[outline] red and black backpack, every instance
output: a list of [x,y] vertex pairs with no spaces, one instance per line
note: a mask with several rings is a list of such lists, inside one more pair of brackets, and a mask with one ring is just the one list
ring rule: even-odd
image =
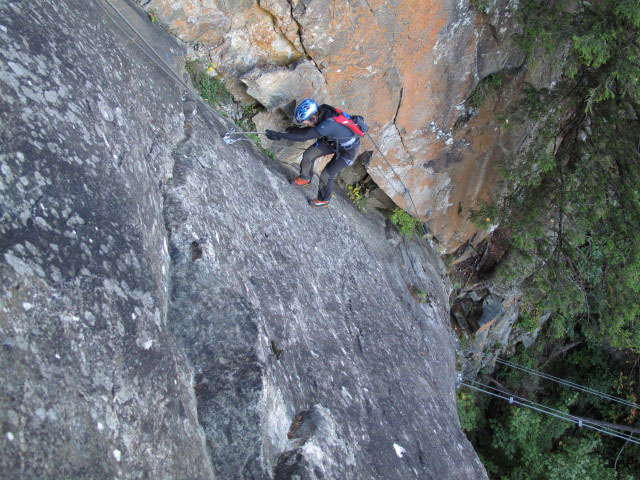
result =
[[369,129],[369,128],[364,121],[363,117],[358,115],[351,116],[351,115],[338,109],[335,109],[338,114],[337,116],[332,117],[333,120],[349,128],[357,135],[361,138]]

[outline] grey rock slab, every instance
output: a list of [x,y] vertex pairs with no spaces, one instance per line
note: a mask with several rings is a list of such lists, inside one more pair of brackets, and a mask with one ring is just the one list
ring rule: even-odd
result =
[[483,326],[496,318],[503,310],[503,306],[501,298],[491,295],[485,299],[482,306],[482,313],[481,317],[478,321],[479,326]]
[[[165,188],[165,220],[169,233],[172,262],[168,325],[184,342],[184,349],[196,372],[198,411],[216,471],[224,478],[267,478],[271,471],[279,478],[414,478],[430,474],[435,478],[482,478],[484,472],[460,430],[455,409],[453,347],[447,325],[447,298],[441,280],[438,258],[424,243],[406,243],[377,215],[363,215],[338,191],[328,209],[312,210],[306,203],[316,192],[291,188],[284,167],[260,154],[251,143],[225,144],[220,137],[227,127],[201,104],[187,121],[193,127],[188,155],[177,157],[172,177]],[[315,434],[299,439],[296,435],[298,424],[315,410],[325,412]],[[408,285],[419,285],[433,297],[431,305],[416,303],[409,294]]]
[[160,183],[172,172],[172,150],[183,135],[181,92],[162,70],[137,48],[136,43],[107,17],[99,2],[70,1],[3,2],[0,6],[0,123],[2,127],[0,146],[0,202],[2,206],[0,228],[0,334],[3,346],[0,356],[2,431],[0,439],[0,469],[4,478],[211,478],[213,473],[195,408],[191,371],[166,326],[169,262]]

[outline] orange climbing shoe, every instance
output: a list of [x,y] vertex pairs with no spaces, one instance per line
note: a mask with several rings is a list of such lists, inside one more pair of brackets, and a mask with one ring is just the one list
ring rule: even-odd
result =
[[311,182],[310,180],[303,179],[302,177],[295,177],[291,182],[292,185],[298,187],[308,186],[312,183]]
[[311,200],[309,201],[309,205],[313,207],[328,207],[329,205],[329,201],[323,201],[316,198],[316,199]]

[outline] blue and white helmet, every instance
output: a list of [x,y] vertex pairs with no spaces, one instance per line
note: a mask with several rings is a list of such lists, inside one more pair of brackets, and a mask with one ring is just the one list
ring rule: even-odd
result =
[[298,123],[301,123],[309,118],[318,111],[318,104],[310,98],[305,98],[296,108],[294,114],[295,121]]

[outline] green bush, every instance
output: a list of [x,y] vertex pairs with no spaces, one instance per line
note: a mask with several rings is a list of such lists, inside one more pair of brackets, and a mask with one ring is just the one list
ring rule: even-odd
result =
[[426,304],[431,304],[431,298],[428,292],[422,288],[418,286],[414,285],[410,285],[409,288],[410,293],[416,302]]
[[490,0],[471,0],[470,2],[471,6],[480,12],[484,12],[488,9],[490,4]]
[[507,262],[500,269],[509,281],[519,278],[529,298],[542,310],[553,313],[551,320],[559,334],[572,330],[575,324],[590,341],[640,353],[640,225],[640,176],[637,133],[640,127],[640,42],[628,40],[640,38],[640,3],[630,0],[577,1],[575,9],[564,3],[545,0],[522,0],[517,13],[523,32],[520,42],[527,53],[541,52],[537,45],[567,46],[569,50],[562,79],[553,90],[526,88],[516,107],[505,114],[510,124],[535,125],[526,152],[504,160],[499,169],[504,179],[502,193],[494,205],[483,205],[471,215],[475,225],[482,225],[485,218],[513,232],[513,241]]
[[[542,312],[552,313],[534,349],[517,351],[514,362],[605,393],[637,403],[634,364],[640,351],[640,165],[638,143],[640,125],[640,3],[636,0],[610,0],[565,2],[544,0],[520,0],[516,16],[523,31],[518,41],[531,62],[556,49],[568,49],[561,77],[554,89],[525,88],[515,108],[503,113],[504,124],[526,127],[530,133],[526,152],[505,160],[499,167],[503,180],[501,193],[493,205],[483,205],[472,215],[476,225],[483,225],[486,218],[513,233],[513,243],[498,273],[507,282],[519,282],[526,295],[520,324],[526,328],[536,325]],[[640,470],[640,446],[615,439],[549,416],[492,399],[479,416],[478,427],[468,432],[492,479],[633,479]],[[491,375],[509,391],[572,415],[638,428],[640,421],[637,410],[577,392],[503,366]],[[572,351],[553,357],[569,345]]]
[[[620,457],[615,471],[614,462],[624,442],[617,438],[599,434],[566,421],[484,395],[476,399],[460,398],[464,393],[462,389],[458,394],[458,410],[461,424],[489,472],[490,478],[540,480],[559,479],[618,479],[631,480],[640,468],[640,447],[629,443]],[[545,384],[543,380],[506,366],[500,366],[493,375],[507,391],[577,417],[596,418],[608,422],[635,427],[640,423],[635,409],[553,383]],[[620,372],[621,366],[614,357],[599,349],[582,345],[564,358],[552,363],[544,372],[601,392],[635,402],[635,383],[626,373]],[[535,355],[544,356],[545,348],[537,351],[518,349],[516,355],[510,359],[513,363],[540,371],[542,367]],[[626,366],[628,373],[633,366]]]
[[479,419],[482,412],[480,410],[476,405],[476,398],[475,394],[470,392],[464,388],[460,388],[456,393],[456,405],[461,427],[463,431],[470,432],[477,428]]
[[480,108],[486,101],[489,97],[497,95],[508,77],[508,72],[502,71],[487,76],[480,81],[471,94],[469,98],[469,105],[475,108]]
[[[186,69],[190,76],[194,85],[204,100],[208,103],[222,115],[226,116],[224,112],[220,110],[221,105],[233,102],[233,97],[226,89],[222,81],[215,77],[210,76],[205,70],[203,70],[197,61],[188,61],[186,64]],[[242,116],[234,121],[241,131],[256,131],[256,125],[251,118],[264,108],[257,104],[253,104],[244,107],[242,111]],[[247,134],[247,138],[253,141],[260,150],[271,159],[275,160],[274,154],[262,146],[261,140],[259,136],[255,134]]]
[[351,185],[347,185],[347,193],[349,197],[357,208],[362,211],[366,211],[366,208],[369,196],[370,191],[365,185],[358,183]]
[[187,61],[185,67],[190,76],[194,86],[205,101],[206,101],[213,107],[217,109],[221,104],[232,101],[232,96],[227,90],[222,81],[215,77],[210,76],[202,69],[197,61]]
[[408,214],[407,212],[397,207],[393,212],[390,217],[391,222],[398,228],[402,236],[411,242],[414,234],[421,235],[424,233],[422,222]]

